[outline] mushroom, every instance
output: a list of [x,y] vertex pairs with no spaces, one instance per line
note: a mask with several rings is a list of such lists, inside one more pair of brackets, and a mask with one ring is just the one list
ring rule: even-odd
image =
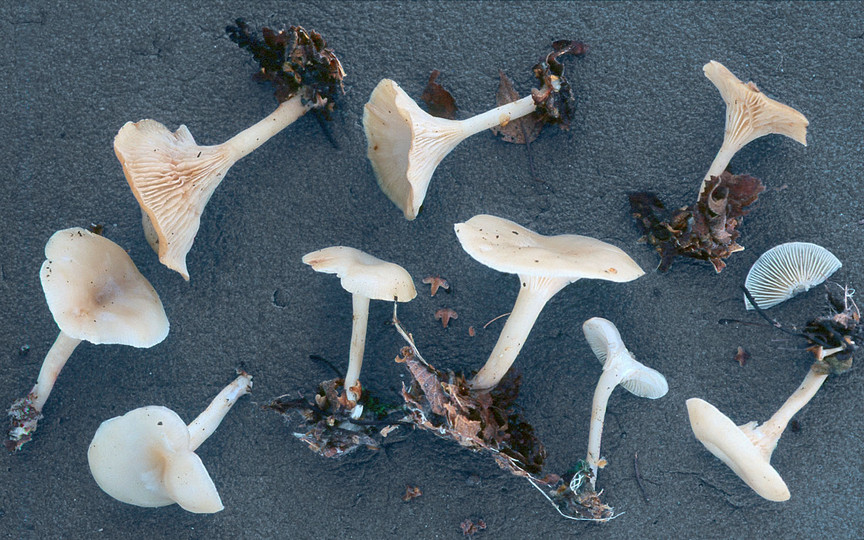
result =
[[114,140],[115,152],[123,168],[124,174],[141,208],[143,226],[148,242],[157,252],[162,263],[189,280],[186,259],[200,225],[200,217],[208,201],[233,164],[253,151],[289,125],[312,109],[329,113],[335,97],[342,89],[342,79],[345,73],[338,59],[319,34],[296,26],[277,33],[267,28],[263,29],[263,39],[253,35],[250,27],[238,19],[237,25],[228,27],[229,37],[240,46],[249,50],[262,67],[256,76],[274,83],[280,105],[267,117],[221,144],[213,146],[199,146],[185,125],[181,125],[174,133],[157,121],[147,119],[135,123],[129,122],[121,128]]
[[498,384],[517,357],[540,312],[548,300],[567,285],[582,278],[599,279],[616,282],[628,282],[641,276],[645,273],[625,252],[614,246],[592,238],[576,235],[543,236],[506,219],[489,215],[478,215],[463,223],[454,224],[455,232],[464,250],[477,261],[495,270],[519,275],[521,287],[512,311],[488,360],[470,383],[476,390],[489,390]]
[[618,330],[612,322],[602,318],[595,317],[583,322],[583,332],[593,352],[603,366],[603,371],[594,392],[586,462],[591,470],[591,487],[595,487],[599,461],[602,433],[608,399],[616,386],[620,385],[632,394],[649,399],[659,399],[668,393],[668,385],[664,376],[655,370],[639,363],[625,346]]
[[712,61],[703,66],[704,74],[718,89],[727,106],[725,130],[723,143],[703,180],[700,195],[704,189],[706,183],[711,177],[718,176],[726,169],[733,156],[748,143],[760,137],[770,134],[778,134],[787,136],[806,146],[806,130],[809,123],[805,116],[793,108],[766,97],[752,82],[744,83],[719,62]]
[[[830,251],[816,244],[801,242],[790,242],[773,247],[761,255],[750,269],[745,280],[745,287],[751,294],[760,309],[766,309],[776,305],[823,282],[841,267],[842,263]],[[745,305],[748,310],[755,309],[745,295]]]
[[344,246],[333,246],[309,253],[302,258],[302,262],[310,266],[317,272],[335,274],[340,278],[342,287],[352,294],[353,313],[352,334],[349,356],[349,364],[344,383],[344,388],[352,410],[352,418],[359,418],[362,413],[362,407],[356,405],[362,391],[359,381],[364,351],[370,299],[400,302],[408,302],[416,296],[416,291],[410,274],[399,265],[384,261],[357,249]]
[[372,164],[378,183],[382,190],[403,212],[406,219],[411,220],[416,218],[425,197],[432,175],[443,158],[464,139],[479,132],[504,124],[534,112],[536,107],[534,98],[530,95],[468,119],[459,121],[433,117],[424,111],[392,80],[384,79],[376,86],[364,108],[363,124],[368,144],[368,157]]
[[103,422],[97,430],[88,450],[88,460],[91,472],[99,487],[109,495],[122,502],[143,507],[159,507],[177,503],[185,510],[196,513],[216,513],[224,508],[212,479],[195,451],[215,430],[238,399],[249,392],[252,385],[251,376],[242,371],[239,377],[219,393],[209,406],[187,427],[178,414],[162,405],[141,407]]
[[81,228],[72,228],[55,232],[45,246],[46,259],[41,267],[40,279],[49,309],[60,329],[60,333],[45,358],[36,383],[27,396],[16,401],[9,410],[11,424],[5,444],[11,450],[16,450],[32,438],[45,403],[61,370],[78,344],[83,340],[96,344],[122,344],[148,349],[164,340],[169,330],[169,323],[158,295],[150,284],[140,273],[126,252],[112,241]]
[[148,119],[134,123],[128,122],[121,128],[114,140],[115,153],[123,167],[124,174],[142,210],[142,219],[145,235],[164,265],[178,272],[188,281],[189,277],[185,258],[191,248],[200,225],[200,217],[211,196],[233,164],[250,153],[311,109],[314,104],[297,95],[284,102],[268,117],[221,144],[214,146],[199,146],[186,126],[182,125],[173,133],[161,123]]

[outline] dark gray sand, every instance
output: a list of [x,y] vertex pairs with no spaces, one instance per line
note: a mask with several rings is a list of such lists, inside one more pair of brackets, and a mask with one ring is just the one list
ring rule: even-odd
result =
[[[864,207],[861,185],[864,25],[860,3],[778,4],[361,3],[221,2],[103,2],[53,8],[38,2],[5,2],[1,8],[0,117],[2,176],[0,215],[6,239],[0,245],[2,407],[27,392],[57,331],[37,279],[45,242],[56,229],[102,222],[106,236],[125,248],[159,292],[172,325],[168,339],[151,350],[82,344],[62,373],[34,440],[16,455],[3,455],[0,477],[0,534],[10,538],[217,538],[458,538],[464,519],[484,519],[486,538],[860,537],[864,441],[862,369],[831,379],[797,418],[801,430],[784,434],[772,460],[793,494],[785,504],[763,501],[693,438],[684,400],[698,395],[740,422],[766,420],[799,384],[812,359],[782,334],[762,326],[717,324],[722,317],[759,321],[744,310],[739,286],[758,254],[779,243],[796,240],[820,243],[845,263],[832,280],[864,288]],[[668,376],[669,394],[654,403],[617,391],[611,399],[602,449],[610,464],[598,477],[607,502],[624,515],[604,526],[563,520],[530,484],[499,469],[493,462],[424,432],[397,432],[382,452],[359,451],[338,462],[319,458],[294,439],[280,417],[257,406],[282,393],[309,392],[331,372],[307,357],[320,354],[344,368],[350,334],[350,299],[333,276],[318,275],[299,262],[304,253],[336,243],[354,246],[405,266],[417,281],[419,296],[399,312],[425,357],[442,368],[477,370],[496,341],[501,320],[482,330],[483,323],[512,309],[518,279],[484,268],[461,250],[451,226],[480,213],[498,214],[545,234],[580,233],[620,245],[649,273],[631,284],[581,281],[558,294],[543,311],[516,365],[525,375],[520,403],[548,450],[549,470],[561,472],[585,454],[592,391],[601,369],[581,335],[581,322],[594,315],[613,319],[633,353]],[[334,150],[313,118],[304,118],[236,165],[211,199],[189,258],[190,282],[160,265],[143,238],[139,211],[112,150],[113,135],[127,121],[153,117],[173,129],[185,123],[201,144],[219,143],[273,111],[272,90],[249,79],[255,65],[224,36],[223,27],[239,15],[254,24],[301,25],[319,30],[339,54],[348,73],[342,106],[330,128],[339,148]],[[579,102],[570,132],[549,129],[531,146],[539,183],[530,178],[526,150],[482,133],[463,142],[437,169],[421,217],[408,223],[378,189],[366,156],[361,109],[378,80],[389,76],[417,99],[431,70],[440,69],[464,116],[493,107],[500,67],[526,92],[532,82],[530,68],[554,38],[578,38],[591,46],[588,56],[566,62]],[[643,243],[628,214],[627,191],[654,189],[671,207],[690,203],[722,139],[725,105],[700,68],[712,58],[804,114],[811,121],[806,148],[778,135],[757,140],[736,156],[731,170],[755,175],[769,187],[742,226],[744,247],[718,276],[708,264],[680,261],[664,276],[654,271],[659,257]],[[191,421],[242,365],[255,376],[254,394],[241,400],[200,452],[226,507],[217,515],[193,515],[176,506],[148,509],[121,504],[100,491],[87,469],[86,447],[101,421],[144,405],[166,405]],[[403,343],[388,323],[390,306],[372,303],[363,380],[368,389],[394,401],[406,372],[393,361]],[[771,315],[792,325],[825,312],[822,287],[772,310]],[[449,279],[453,290],[431,298],[421,278],[439,274]],[[446,331],[432,314],[443,306],[460,313]],[[424,495],[404,504],[405,485],[419,485]],[[738,345],[752,354],[743,368],[733,360]],[[637,452],[644,488],[641,492],[633,469]]]

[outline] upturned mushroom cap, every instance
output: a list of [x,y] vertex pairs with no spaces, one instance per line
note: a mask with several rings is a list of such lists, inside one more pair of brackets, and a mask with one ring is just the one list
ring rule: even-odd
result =
[[727,106],[726,128],[728,136],[739,149],[756,138],[773,133],[787,136],[806,146],[806,130],[809,123],[805,116],[796,110],[788,106],[767,97],[751,82],[746,84],[741,81],[724,66],[718,62],[712,60],[703,67],[704,74],[718,89]]
[[81,228],[71,228],[56,232],[49,240],[45,248],[46,259],[41,267],[40,278],[48,305],[60,329],[70,337],[85,340],[95,344],[123,344],[143,348],[150,347],[164,340],[169,330],[169,323],[158,295],[151,285],[140,273],[126,252],[114,242]]
[[103,422],[96,432],[88,451],[88,460],[92,475],[102,490],[119,501],[143,507],[159,507],[176,503],[188,511],[198,513],[214,513],[222,510],[223,506],[215,486],[201,460],[189,447],[190,439],[187,426],[174,411],[162,406],[147,406]]
[[583,322],[583,333],[593,352],[600,362],[605,367],[608,362],[621,362],[626,365],[627,372],[620,384],[625,389],[636,396],[650,399],[658,399],[666,395],[668,391],[668,384],[666,378],[659,372],[637,361],[624,344],[617,327],[610,321],[603,318],[595,317]]
[[[745,286],[761,309],[767,309],[780,303],[823,282],[843,265],[838,258],[825,248],[815,244],[802,242],[790,242],[773,247],[761,255],[750,269],[745,280]],[[745,307],[749,310],[755,309],[745,295]]]
[[306,254],[301,261],[309,265],[317,272],[336,274],[341,280],[342,287],[349,292],[377,300],[408,302],[416,296],[416,291],[410,274],[399,265],[384,261],[357,249],[344,246],[333,246]]
[[728,466],[750,487],[763,498],[773,501],[784,501],[790,499],[790,493],[785,483],[763,453],[738,426],[712,405],[701,399],[691,398],[686,401],[691,426],[695,436],[710,452]]
[[[136,123],[128,122],[121,128],[114,140],[114,148],[129,185],[158,239],[158,256],[163,264],[179,273],[188,281],[189,277],[185,257],[191,248],[200,225],[200,217],[213,192],[235,160],[226,147],[216,146],[199,146],[184,124],[173,133],[160,123],[147,119]],[[145,233],[149,230],[145,223]]]
[[364,108],[363,124],[368,144],[368,157],[371,162],[379,185],[388,198],[400,208],[408,220],[415,219],[425,197],[431,177],[440,162],[464,137],[456,122],[434,117],[424,111],[392,80],[384,79],[376,86]]
[[543,236],[506,219],[490,215],[478,215],[465,222],[455,224],[454,229],[464,250],[477,261],[493,269],[503,272],[528,276],[545,276],[568,279],[574,281],[582,278],[601,279],[616,282],[627,282],[644,275],[644,271],[622,250],[612,245],[589,237],[574,235]]

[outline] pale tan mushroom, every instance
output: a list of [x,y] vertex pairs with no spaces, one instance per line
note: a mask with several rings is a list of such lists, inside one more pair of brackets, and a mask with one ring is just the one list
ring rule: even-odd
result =
[[142,407],[103,422],[96,432],[88,450],[88,461],[92,475],[102,490],[112,497],[122,502],[144,507],[160,507],[176,503],[186,510],[195,513],[214,513],[222,510],[223,506],[216,487],[201,460],[194,452],[215,430],[239,398],[248,393],[252,385],[251,376],[242,372],[239,377],[219,393],[206,410],[187,426],[175,412],[163,406]]
[[148,119],[134,123],[129,122],[121,128],[114,140],[114,148],[128,183],[141,208],[145,235],[164,265],[178,272],[188,281],[189,277],[185,258],[191,248],[200,225],[200,217],[211,196],[233,164],[251,152],[313,108],[314,103],[307,101],[299,94],[284,102],[269,116],[220,145],[212,146],[199,146],[186,126],[182,125],[173,133],[159,122]]
[[[306,254],[301,260],[318,272],[335,274],[340,278],[342,287],[352,294],[353,312],[352,335],[349,357],[349,366],[345,377],[344,388],[349,401],[356,403],[360,396],[359,375],[362,367],[369,310],[370,299],[398,302],[408,302],[416,296],[416,291],[410,274],[399,265],[384,261],[357,249],[343,246],[333,246]],[[362,407],[354,406],[352,414],[356,419],[362,412]]]
[[372,164],[379,186],[392,202],[402,210],[406,219],[411,220],[415,219],[425,198],[430,180],[440,161],[464,139],[479,132],[504,124],[532,113],[536,107],[534,98],[530,95],[460,122],[434,117],[424,111],[392,80],[384,79],[376,86],[364,108],[363,124],[368,144],[368,157]]
[[491,389],[498,384],[517,357],[540,312],[550,298],[566,286],[582,278],[599,279],[616,282],[628,282],[644,275],[644,271],[622,250],[610,244],[588,237],[576,235],[543,236],[506,219],[489,215],[479,215],[453,227],[464,250],[477,261],[495,270],[519,275],[521,286],[515,305],[488,360],[472,381],[472,386],[479,390]]
[[30,439],[37,426],[44,405],[62,368],[78,344],[83,340],[96,344],[123,344],[148,349],[164,340],[170,328],[160,298],[148,281],[141,275],[128,255],[119,245],[79,227],[57,231],[49,240],[45,248],[45,259],[40,272],[40,278],[49,308],[60,329],[60,333],[45,358],[36,383],[26,398],[18,399],[10,409],[11,424],[6,445],[11,450],[16,450]]
[[723,65],[712,60],[703,67],[704,74],[718,89],[727,106],[725,130],[723,143],[703,180],[700,195],[704,189],[706,183],[711,177],[720,175],[727,167],[733,156],[748,143],[760,137],[770,134],[778,134],[787,136],[806,146],[806,132],[809,122],[803,114],[792,108],[767,97],[751,82],[744,84]]

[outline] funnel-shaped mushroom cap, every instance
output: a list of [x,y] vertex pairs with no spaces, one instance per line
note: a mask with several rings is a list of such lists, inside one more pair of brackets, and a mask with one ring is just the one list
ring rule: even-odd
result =
[[744,84],[724,66],[718,62],[712,60],[703,67],[704,74],[718,89],[727,106],[726,125],[726,135],[734,144],[735,148],[740,148],[755,139],[771,133],[785,135],[806,146],[806,130],[809,123],[804,115],[792,108],[767,97],[752,83]]
[[221,511],[223,506],[215,486],[199,457],[189,449],[190,441],[187,427],[180,417],[170,409],[159,406],[147,406],[103,422],[95,434],[88,451],[88,461],[93,476],[100,488],[117,500],[142,507],[157,507],[176,503],[189,512],[210,513]]
[[773,467],[761,449],[754,445],[748,436],[726,416],[712,405],[698,398],[691,398],[686,401],[691,426],[695,436],[711,453],[726,464],[749,486],[759,495],[771,501],[784,501],[790,499],[790,493],[784,481]]
[[[765,309],[776,305],[823,282],[841,267],[842,263],[830,251],[816,244],[801,242],[790,242],[773,247],[761,255],[750,269],[745,281],[745,287],[749,291],[760,308]],[[745,305],[748,310],[755,309],[745,295]]]
[[658,399],[666,395],[668,391],[668,384],[666,379],[661,373],[638,362],[625,346],[618,330],[612,322],[603,318],[595,317],[583,322],[583,332],[592,350],[604,368],[611,362],[619,363],[624,374],[620,384],[625,389],[636,396],[651,399]]
[[440,162],[465,136],[457,122],[433,117],[424,111],[392,80],[384,79],[376,86],[364,108],[363,124],[368,144],[368,154],[379,185],[384,193],[403,211],[406,219],[414,220],[425,197],[431,177]]
[[115,153],[123,167],[124,174],[131,189],[150,222],[158,238],[158,251],[160,262],[179,273],[188,281],[189,277],[186,265],[186,256],[192,245],[200,224],[200,217],[213,192],[235,160],[226,146],[198,146],[185,124],[172,133],[161,123],[147,119],[136,123],[128,122],[120,130],[114,140]]
[[333,246],[306,254],[301,261],[309,265],[317,272],[336,274],[341,280],[342,287],[349,292],[377,300],[408,302],[416,296],[416,291],[410,274],[399,265],[384,261],[357,249],[343,246]]
[[126,252],[114,242],[81,228],[71,228],[56,232],[49,240],[45,248],[46,261],[42,265],[40,276],[48,305],[61,331],[73,338],[85,340],[95,344],[122,344],[145,348],[161,342],[168,334],[169,324],[159,297],[151,285],[140,273]]
[[526,276],[547,276],[575,281],[581,278],[601,279],[617,282],[627,282],[644,275],[644,271],[622,250],[614,246],[589,237],[573,235],[543,236],[506,219],[489,215],[478,215],[463,223],[455,224],[454,229],[464,250],[477,261],[495,270]]

